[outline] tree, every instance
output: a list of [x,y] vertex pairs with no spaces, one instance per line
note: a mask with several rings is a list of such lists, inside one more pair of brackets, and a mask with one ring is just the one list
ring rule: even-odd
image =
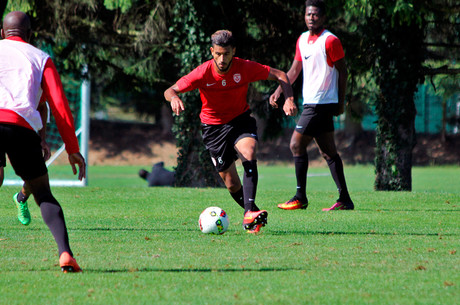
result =
[[366,50],[378,88],[378,96],[374,103],[375,108],[378,118],[376,136],[376,172],[375,189],[380,190],[411,190],[412,150],[416,142],[415,137],[415,115],[414,94],[417,89],[417,84],[423,82],[427,69],[422,66],[429,54],[425,48],[427,25],[436,12],[449,10],[449,5],[454,9],[454,4],[450,1],[421,1],[400,0],[393,2],[378,0],[356,0],[347,2],[345,6],[348,12],[358,20],[357,31],[362,38],[356,41]]

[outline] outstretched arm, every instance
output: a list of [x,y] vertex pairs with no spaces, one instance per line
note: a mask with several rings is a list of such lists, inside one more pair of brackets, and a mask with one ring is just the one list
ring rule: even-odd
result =
[[[288,77],[285,72],[270,67],[270,71],[268,79],[271,80],[275,80],[279,82],[280,86],[278,87],[282,89],[285,98],[285,102],[283,108],[283,110],[287,116],[295,116],[297,113],[297,108],[294,102],[292,87]],[[270,103],[273,107],[277,108],[278,106],[275,99],[270,98]]]
[[176,83],[174,85],[167,89],[164,93],[164,98],[165,96],[166,101],[170,102],[172,110],[176,115],[178,115],[183,111],[185,110],[184,105],[182,101],[179,97],[178,95],[180,92]]

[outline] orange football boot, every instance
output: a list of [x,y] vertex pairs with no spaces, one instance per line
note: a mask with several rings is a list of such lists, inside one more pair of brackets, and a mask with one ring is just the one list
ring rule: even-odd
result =
[[264,225],[267,223],[267,219],[268,213],[266,210],[262,210],[258,211],[247,211],[244,216],[243,225],[244,229],[247,230],[253,229],[254,226],[258,224]]
[[287,210],[306,209],[308,206],[308,200],[303,201],[294,196],[293,198],[288,201],[284,203],[278,204],[278,208],[280,208],[286,210]]
[[59,261],[61,269],[64,273],[82,272],[82,270],[79,266],[74,258],[67,252],[63,252],[60,256]]

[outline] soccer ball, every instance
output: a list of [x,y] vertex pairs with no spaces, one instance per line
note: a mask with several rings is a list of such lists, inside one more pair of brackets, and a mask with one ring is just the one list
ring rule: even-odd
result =
[[229,224],[229,219],[227,213],[222,209],[218,207],[207,207],[201,214],[199,218],[199,225],[200,229],[203,233],[210,234],[223,234],[227,231]]

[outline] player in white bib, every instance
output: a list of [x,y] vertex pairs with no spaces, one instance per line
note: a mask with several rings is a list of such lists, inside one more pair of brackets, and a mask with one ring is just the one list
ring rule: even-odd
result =
[[[305,22],[308,28],[307,32],[302,33],[297,42],[295,57],[292,65],[287,74],[292,84],[303,70],[303,111],[291,138],[290,147],[294,160],[297,185],[297,191],[294,197],[287,201],[278,205],[279,208],[287,210],[306,209],[308,205],[306,191],[308,164],[307,146],[314,140],[328,165],[339,192],[339,199],[329,208],[322,209],[323,211],[338,210],[354,210],[354,205],[349,195],[345,179],[342,160],[337,152],[334,136],[333,116],[337,116],[343,113],[347,78],[347,71],[343,48],[339,39],[329,31],[324,28],[326,7],[323,0],[306,0]],[[279,98],[282,89],[278,88],[270,98],[271,103]]]

